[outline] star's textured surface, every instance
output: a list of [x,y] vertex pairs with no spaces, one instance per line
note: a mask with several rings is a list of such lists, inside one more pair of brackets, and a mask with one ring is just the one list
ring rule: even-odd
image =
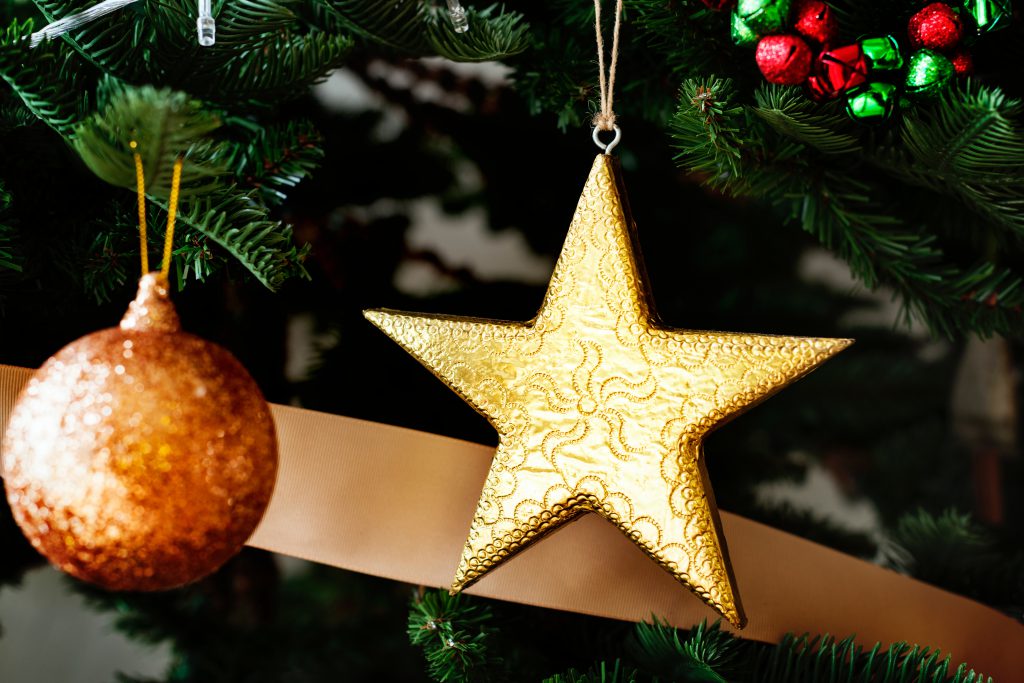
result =
[[604,516],[690,590],[738,627],[745,622],[731,576],[714,501],[703,470],[702,438],[717,426],[799,378],[851,343],[847,340],[674,330],[660,326],[650,306],[645,274],[639,264],[632,225],[616,180],[615,161],[602,154],[594,162],[539,314],[531,322],[519,323],[368,310],[366,316],[494,424],[500,439],[451,590],[456,593],[550,531],[588,510]]

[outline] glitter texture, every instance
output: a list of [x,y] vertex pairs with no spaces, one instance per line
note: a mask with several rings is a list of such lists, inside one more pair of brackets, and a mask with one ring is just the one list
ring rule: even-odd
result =
[[16,520],[33,545],[55,565],[78,578],[115,590],[159,590],[187,583],[214,571],[241,548],[262,517],[273,490],[277,466],[276,438],[269,408],[255,383],[238,361],[221,347],[180,331],[177,316],[167,296],[166,281],[154,273],[141,278],[139,293],[119,327],[93,333],[66,346],[46,362],[22,392],[11,416],[3,450],[6,493]]
[[540,311],[535,319],[522,324],[371,310],[365,315],[494,424],[500,439],[451,590],[460,591],[544,535],[585,512],[595,512],[610,521],[673,576],[738,627],[745,621],[735,592],[714,503],[703,469],[702,442],[708,432],[805,374],[849,344],[848,340],[803,338],[673,330],[660,326],[653,313],[628,214],[618,187],[613,158],[600,154],[594,163]]
[[955,75],[955,69],[951,61],[943,55],[929,49],[923,49],[914,53],[909,59],[905,79],[905,92],[913,96],[924,99],[937,97],[949,86]]
[[959,43],[963,35],[963,26],[959,16],[955,10],[943,2],[935,2],[926,6],[909,18],[907,31],[911,47],[915,49],[926,48],[943,51],[952,49]]
[[790,35],[773,35],[762,38],[758,43],[755,54],[755,60],[766,80],[772,83],[787,85],[798,85],[806,81],[811,69],[813,55],[806,42],[798,36]]
[[830,5],[822,0],[795,0],[792,7],[790,20],[794,29],[806,38],[814,41],[820,45],[829,45],[838,37],[838,22]]

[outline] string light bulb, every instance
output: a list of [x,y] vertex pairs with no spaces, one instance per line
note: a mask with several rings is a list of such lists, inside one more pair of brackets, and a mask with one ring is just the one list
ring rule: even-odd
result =
[[447,0],[448,11],[453,25],[453,30],[457,33],[464,33],[469,31],[469,23],[466,11],[458,0]]
[[216,41],[216,25],[214,17],[212,15],[212,5],[211,0],[198,0],[197,34],[199,44],[204,47],[209,47],[214,45]]

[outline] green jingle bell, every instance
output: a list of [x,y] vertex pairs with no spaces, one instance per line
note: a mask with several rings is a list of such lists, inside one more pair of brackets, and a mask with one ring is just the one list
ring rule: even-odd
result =
[[754,47],[759,41],[759,37],[756,32],[751,29],[735,11],[731,14],[731,37],[735,45],[743,47]]
[[739,18],[745,26],[758,36],[762,36],[783,31],[786,25],[791,4],[791,0],[738,0],[735,16]]
[[860,41],[860,45],[867,60],[869,69],[873,71],[889,71],[901,69],[903,65],[903,59],[897,42],[892,35],[865,38]]
[[846,98],[846,111],[852,120],[870,123],[885,121],[892,115],[898,102],[898,87],[894,84],[883,82],[872,82],[864,85],[850,92]]
[[909,60],[905,80],[906,94],[919,98],[931,98],[936,97],[944,91],[952,81],[955,75],[955,70],[953,64],[947,57],[929,49],[923,49],[914,53]]
[[1005,28],[1012,22],[1012,9],[1011,0],[966,0],[964,4],[967,13],[973,18],[978,35],[984,33]]

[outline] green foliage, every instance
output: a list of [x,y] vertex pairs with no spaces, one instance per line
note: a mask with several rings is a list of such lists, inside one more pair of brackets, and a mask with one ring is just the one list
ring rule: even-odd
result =
[[361,0],[327,0],[317,4],[316,9],[335,25],[371,42],[386,46],[403,55],[416,56],[438,55],[457,61],[474,62],[503,59],[527,50],[527,26],[523,23],[521,14],[506,12],[495,5],[479,10],[467,7],[467,16],[471,29],[461,34],[454,31],[446,11],[421,0],[401,0],[391,3],[374,3]]
[[147,194],[166,199],[170,195],[173,166],[178,155],[185,157],[182,172],[182,190],[185,195],[210,192],[216,188],[218,169],[216,164],[219,148],[208,136],[222,125],[216,111],[210,110],[184,93],[147,86],[135,88],[110,79],[105,81],[100,90],[100,108],[95,114],[77,125],[71,135],[71,144],[86,164],[97,176],[110,183],[132,190],[137,189],[133,142],[142,160]]
[[544,679],[542,683],[638,683],[637,671],[623,667],[620,661],[616,660],[611,664],[603,662],[594,665],[585,671],[579,671],[572,669],[563,674],[558,674]]
[[[861,151],[861,145],[854,133],[855,125],[833,105],[822,105],[809,100],[800,89],[769,84],[755,90],[756,107],[751,110],[780,134],[827,154],[847,154]],[[714,93],[715,87],[710,86],[709,90]]]
[[[178,217],[179,224],[200,232],[232,255],[269,289],[277,289],[289,276],[309,277],[302,264],[309,251],[309,245],[299,248],[295,246],[290,227],[271,218],[267,209],[260,201],[256,193],[247,193],[234,187],[226,187],[204,194],[182,199]],[[199,278],[204,272],[193,256],[189,268]]]
[[488,652],[487,637],[492,631],[490,610],[485,606],[472,604],[461,594],[452,596],[442,591],[429,591],[414,599],[410,612],[407,629],[410,641],[413,645],[422,647],[431,677],[438,681],[468,681],[485,679],[488,665],[494,663],[492,655]]
[[[234,257],[268,288],[275,289],[289,276],[306,276],[302,263],[308,250],[295,247],[290,228],[271,218],[262,193],[243,190],[222,175],[230,168],[250,180],[249,169],[258,164],[265,169],[262,175],[276,199],[284,194],[279,188],[293,186],[313,168],[316,153],[284,159],[285,169],[265,168],[267,159],[256,155],[281,143],[281,132],[256,128],[247,144],[228,145],[210,136],[222,126],[221,115],[183,93],[146,87],[134,88],[109,79],[101,89],[101,111],[75,127],[72,143],[87,165],[102,179],[134,190],[136,179],[131,142],[136,140],[145,172],[148,194],[166,208],[173,164],[178,155],[184,155],[179,219],[182,225],[206,236]],[[208,249],[191,249],[192,239],[176,251],[179,282],[184,283],[190,273],[201,280],[211,272]],[[108,253],[113,246],[105,236],[92,247]],[[295,125],[304,130],[304,135],[313,135],[311,126]]]
[[998,236],[1002,232],[1024,234],[1024,215],[1020,210],[1024,195],[1024,126],[1020,123],[1024,107],[1019,99],[1007,97],[1002,91],[968,81],[962,89],[951,89],[945,92],[938,106],[914,110],[904,120],[900,135],[906,151],[906,158],[883,157],[882,162],[910,182],[940,193],[951,193],[992,226],[991,231]]
[[991,604],[999,608],[1018,614],[1024,613],[1024,552],[1012,544],[1001,543],[997,536],[977,523],[968,515],[948,510],[937,516],[922,510],[903,516],[891,535],[892,545],[886,550],[890,563],[923,580]]
[[440,12],[435,12],[429,27],[429,40],[432,51],[438,55],[455,61],[476,62],[505,59],[523,52],[529,47],[527,39],[529,26],[523,23],[521,15],[497,10],[495,5],[482,10],[468,9],[466,15],[472,29],[464,33],[455,33],[447,16],[442,18]]
[[680,631],[655,620],[652,624],[641,623],[636,626],[636,658],[646,670],[655,672],[672,680],[683,680],[695,683],[727,683],[726,675],[735,669],[739,641],[729,634],[720,630],[719,621],[709,627],[703,622],[690,631]]
[[[85,291],[89,293],[97,303],[109,301],[113,292],[126,283],[139,270],[137,214],[126,207],[116,206],[111,212],[114,220],[112,225],[91,225],[93,237],[87,248],[86,266],[81,274]],[[161,253],[154,248],[153,253]]]
[[[978,203],[987,205],[986,214],[1014,214],[1020,201],[1020,172],[1003,177],[990,164],[1024,163],[1024,151],[1015,128],[1007,122],[1018,108],[1015,101],[973,89],[951,90],[944,105],[960,114],[904,116],[904,138],[912,141],[919,159],[899,163],[894,136],[884,133],[860,142],[851,134],[851,123],[829,108],[811,103],[793,89],[763,85],[755,94],[755,104],[744,104],[732,81],[711,77],[684,81],[672,129],[680,164],[703,175],[703,182],[732,194],[765,200],[844,259],[867,287],[889,286],[899,294],[907,314],[925,319],[934,330],[947,334],[962,331],[1011,334],[1021,326],[1019,307],[1024,301],[1020,272],[999,263],[988,248],[978,248],[976,234],[965,234],[962,221],[978,222]],[[913,176],[913,185],[935,191],[896,190],[910,168],[919,169]],[[974,204],[950,203],[951,191],[976,194]],[[967,120],[977,121],[966,134],[953,129]],[[986,162],[986,150],[1001,146],[1003,153]],[[935,222],[929,225],[920,203],[926,202]],[[970,174],[972,181],[955,181],[953,167],[959,174]]]
[[[897,642],[886,649],[877,643],[869,649],[857,644],[853,636],[839,641],[828,635],[818,637],[786,635],[776,646],[744,640],[720,629],[720,625],[703,622],[688,630],[679,630],[657,621],[637,624],[626,656],[609,662],[603,661],[544,678],[544,683],[630,683],[666,681],[685,681],[689,683],[726,683],[732,681],[757,683],[903,683],[912,680],[924,683],[993,683],[964,664],[953,669],[952,658],[926,647]],[[513,673],[504,678],[493,665],[503,653],[495,649],[497,630],[486,602],[471,598],[453,598],[440,591],[431,591],[413,600],[408,631],[411,643],[424,649],[431,677],[436,681],[527,680]],[[490,669],[483,665],[490,660]]]
[[671,128],[679,152],[676,159],[693,170],[707,175],[712,179],[721,178],[723,182],[738,175],[743,143],[740,133],[744,114],[742,108],[731,103],[737,93],[732,80],[712,77],[706,81],[686,80],[683,85],[680,94],[681,105],[672,121]]
[[[349,36],[329,34],[303,23],[294,11],[302,5],[295,1],[244,3],[222,3],[217,14],[218,42],[207,49],[196,44],[193,3],[182,0],[164,2],[146,0],[97,20],[69,34],[66,42],[102,72],[132,83],[144,83],[184,90],[201,99],[237,107],[265,106],[300,95],[331,69],[342,65],[352,42]],[[87,5],[40,0],[38,6],[49,21],[67,16]]]
[[0,93],[0,133],[6,133],[16,129],[32,126],[39,122],[35,115],[23,104],[21,100],[6,93]]
[[[83,79],[81,72],[87,71],[80,56],[61,42],[48,42],[31,51],[27,39],[34,29],[33,20],[19,21],[15,20],[0,37],[0,75],[34,115],[60,133],[67,134],[84,115],[88,107],[90,85],[95,82],[90,74]],[[31,68],[25,68],[25,64],[31,64]]]
[[[271,37],[250,48],[236,52],[215,62],[213,56],[195,60],[195,67],[204,77],[196,79],[177,76],[173,82],[212,101],[228,105],[248,104],[256,106],[293,98],[305,93],[311,85],[321,80],[329,71],[342,65],[352,43],[350,37],[331,35],[318,30],[304,35],[285,33]],[[268,63],[262,61],[268,53],[277,57]]]
[[[306,275],[302,262],[308,250],[292,244],[292,230],[270,214],[299,183],[313,173],[323,156],[322,139],[310,122],[282,115],[282,104],[305,94],[313,84],[344,63],[357,39],[380,43],[411,56],[437,55],[460,61],[499,59],[526,49],[528,28],[521,16],[494,6],[469,12],[473,31],[456,35],[445,11],[423,0],[382,3],[363,0],[246,0],[214,3],[218,42],[210,48],[196,44],[193,0],[142,0],[31,50],[26,39],[37,25],[31,20],[16,19],[0,38],[0,73],[22,104],[16,107],[0,100],[0,130],[27,125],[26,113],[46,123],[71,144],[91,171],[117,187],[135,190],[135,167],[129,142],[136,141],[144,162],[148,196],[161,203],[167,199],[174,159],[184,155],[182,222],[189,235],[175,248],[175,270],[182,283],[191,277],[206,278],[229,254],[266,286],[276,288],[289,278]],[[126,278],[132,242],[116,235],[124,230],[99,228],[78,254],[78,264],[68,270],[83,269],[86,262],[103,264],[80,279],[99,302]],[[36,7],[48,22],[59,19],[94,4],[87,0],[37,0]],[[122,217],[110,213],[96,225],[117,223]]]
[[[286,199],[288,192],[316,170],[324,156],[321,134],[308,122],[299,121],[256,128],[250,138],[237,142],[232,142],[226,154],[219,160],[239,179],[241,184],[258,190],[264,202],[269,206],[274,206]],[[243,121],[238,125],[250,125]]]
[[878,683],[903,683],[910,680],[928,683],[992,683],[992,679],[976,673],[962,663],[950,674],[950,655],[942,658],[939,652],[906,643],[896,643],[883,651],[879,643],[867,650],[856,644],[852,636],[839,642],[830,636],[816,637],[786,635],[778,646],[764,650],[750,680],[759,683],[856,683],[863,681]]

